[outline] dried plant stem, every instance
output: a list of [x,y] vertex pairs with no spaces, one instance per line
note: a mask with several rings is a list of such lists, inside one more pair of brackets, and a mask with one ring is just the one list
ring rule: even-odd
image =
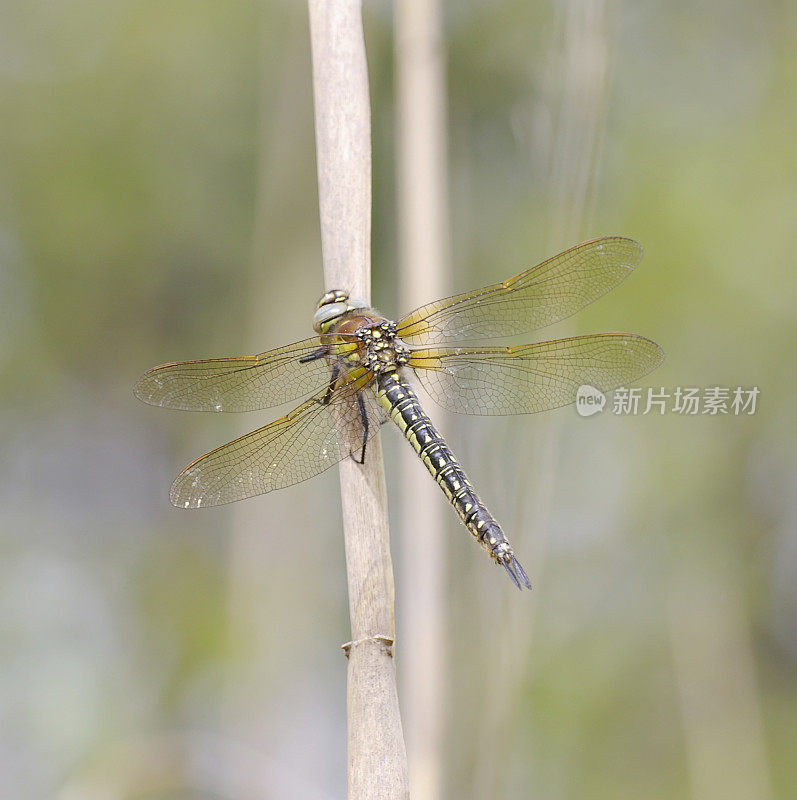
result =
[[[342,461],[340,469],[352,640],[360,643],[350,648],[348,668],[348,797],[352,800],[383,798],[392,800],[408,797],[407,765],[391,649],[373,637],[394,637],[394,588],[389,543],[386,491],[379,437],[369,441],[367,462],[362,466],[349,459]],[[355,296],[369,298],[370,288],[371,151],[368,79],[359,0],[309,0],[321,233],[326,288],[345,288]]]
[[[399,307],[405,311],[451,293],[448,227],[445,68],[440,0],[397,0],[395,7],[395,61],[396,65],[398,254],[401,279]],[[410,766],[410,784],[414,800],[433,800],[440,797],[445,693],[444,666],[446,648],[444,594],[446,555],[445,529],[449,511],[441,500],[440,491],[409,448],[400,449],[402,496],[401,528],[403,591],[401,596],[399,622],[403,646],[400,661],[400,675]],[[423,530],[417,528],[422,518]]]

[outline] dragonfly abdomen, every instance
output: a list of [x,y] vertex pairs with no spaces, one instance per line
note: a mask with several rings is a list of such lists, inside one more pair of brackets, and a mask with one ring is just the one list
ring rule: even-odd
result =
[[380,374],[377,383],[377,397],[418,454],[432,476],[446,495],[464,524],[471,533],[488,552],[492,558],[502,565],[518,588],[524,586],[531,588],[528,577],[515,556],[499,524],[479,498],[458,461],[421,406],[419,399],[410,385],[396,370]]

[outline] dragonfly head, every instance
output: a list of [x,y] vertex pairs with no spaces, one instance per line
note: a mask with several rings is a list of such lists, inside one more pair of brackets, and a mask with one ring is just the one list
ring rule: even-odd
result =
[[317,304],[317,309],[314,316],[313,327],[316,332],[321,333],[334,321],[348,312],[369,307],[368,303],[363,300],[349,297],[348,292],[341,290],[331,290],[322,295]]

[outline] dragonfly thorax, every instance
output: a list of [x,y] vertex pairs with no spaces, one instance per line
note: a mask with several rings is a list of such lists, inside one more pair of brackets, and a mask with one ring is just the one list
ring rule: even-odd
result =
[[408,363],[410,355],[410,350],[397,334],[396,323],[387,319],[358,327],[356,331],[357,338],[363,343],[363,351],[359,356],[361,364],[376,374],[392,371]]
[[396,322],[387,319],[362,301],[349,299],[347,293],[338,290],[326,293],[321,299],[314,318],[314,327],[322,336],[322,342],[332,346],[332,352],[353,368],[365,368],[377,375],[397,369],[409,362],[410,350],[398,335]]

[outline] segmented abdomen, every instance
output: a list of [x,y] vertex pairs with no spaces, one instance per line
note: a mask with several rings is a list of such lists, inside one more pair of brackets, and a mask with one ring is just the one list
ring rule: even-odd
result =
[[512,549],[499,524],[480,500],[456,458],[423,409],[418,398],[410,384],[396,370],[379,375],[377,381],[377,397],[420,457],[432,476],[446,495],[467,528],[495,560],[503,566],[517,586],[532,588],[523,568],[514,556]]

